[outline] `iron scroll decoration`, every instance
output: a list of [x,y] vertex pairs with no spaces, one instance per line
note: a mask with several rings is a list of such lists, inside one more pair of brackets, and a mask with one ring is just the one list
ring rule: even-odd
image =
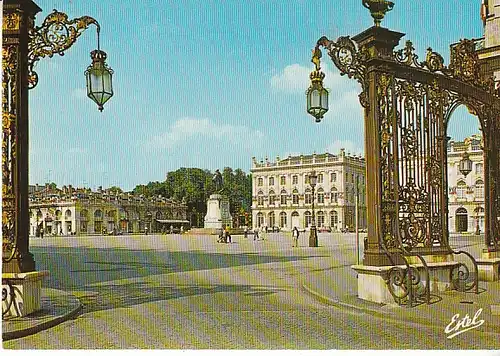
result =
[[[21,60],[19,46],[11,45],[4,45],[2,51],[2,67],[3,71],[2,88],[4,93],[2,103],[2,195],[2,233],[3,237],[2,258],[3,263],[7,263],[19,255],[16,219],[18,199],[16,188],[15,178],[18,161],[16,154],[18,150],[18,114],[20,110],[17,103],[20,95],[19,89],[23,82],[19,75],[27,76],[27,89],[33,89],[38,84],[38,74],[33,70],[39,60],[46,57],[51,58],[56,54],[63,56],[65,51],[72,46],[81,34],[92,25],[96,26],[97,31],[99,59],[102,66],[110,78],[113,73],[111,69],[104,63],[105,55],[99,48],[99,40],[100,26],[94,18],[87,16],[69,20],[66,14],[54,10],[44,20],[41,26],[33,26],[33,18],[28,19],[28,36],[27,73],[19,73],[19,64]],[[20,16],[7,15],[6,20],[6,28],[16,26],[15,18],[19,21]],[[103,91],[103,99],[107,94],[106,100],[112,96],[112,89],[110,93]],[[103,102],[97,103],[101,111]]]
[[65,51],[72,46],[80,35],[91,25],[95,25],[99,34],[100,30],[100,26],[94,18],[86,16],[69,20],[67,15],[54,9],[53,12],[46,17],[41,26],[35,27],[29,31],[28,58],[28,75],[29,89],[34,88],[38,82],[38,74],[34,71],[34,67],[41,58],[47,57],[51,58],[55,54],[63,56]]
[[[478,290],[477,275],[477,264],[473,257],[463,251],[455,252],[450,247],[447,234],[447,199],[445,192],[447,184],[446,164],[447,160],[447,126],[451,114],[458,105],[464,104],[479,120],[485,141],[485,151],[494,152],[489,157],[491,166],[488,173],[489,188],[485,195],[490,202],[488,215],[490,224],[487,237],[488,248],[500,249],[500,152],[496,147],[500,133],[500,89],[491,76],[486,76],[482,73],[477,51],[477,40],[463,39],[450,46],[450,65],[445,65],[443,56],[429,48],[423,61],[419,60],[411,41],[407,41],[403,49],[394,50],[368,50],[367,46],[355,44],[349,37],[340,37],[334,42],[323,36],[318,40],[314,49],[312,61],[318,69],[321,56],[321,46],[325,49],[340,73],[358,81],[361,85],[360,104],[371,114],[376,110],[378,136],[380,181],[380,206],[376,205],[376,216],[380,217],[380,227],[379,244],[391,260],[406,261],[405,256],[415,256],[424,264],[425,275],[419,275],[418,271],[407,266],[406,270],[393,269],[388,279],[394,287],[403,289],[404,294],[393,293],[395,298],[412,300],[413,282],[428,279],[428,271],[421,255],[431,253],[436,249],[466,256],[472,261],[473,271],[461,262],[453,271],[453,282],[457,290]],[[377,24],[377,16],[381,19],[386,12],[392,9],[393,4],[383,0],[364,0],[363,5],[369,8]],[[368,80],[373,80],[375,89],[368,98]],[[378,9],[383,13],[374,15]]]
[[[385,65],[377,80],[377,97],[387,97],[387,101],[378,103],[379,107],[386,110],[387,121],[384,125],[384,115],[378,115],[381,119],[381,148],[386,147],[387,162],[381,162],[381,169],[386,168],[386,177],[390,177],[394,167],[390,157],[394,156],[392,139],[399,139],[398,144],[403,147],[405,156],[414,156],[416,138],[415,133],[416,123],[410,123],[414,128],[401,126],[401,116],[408,110],[413,110],[412,105],[421,105],[422,100],[429,102],[429,112],[433,112],[436,121],[440,117],[439,129],[435,136],[436,144],[434,151],[423,164],[429,171],[429,181],[425,183],[439,190],[445,177],[440,168],[439,158],[445,155],[442,137],[446,137],[446,129],[450,115],[459,104],[465,104],[469,110],[478,117],[483,131],[495,135],[500,129],[496,128],[495,119],[500,117],[500,89],[496,87],[493,78],[482,75],[476,50],[477,44],[475,40],[464,39],[451,46],[450,64],[446,66],[441,55],[428,47],[425,61],[420,61],[410,40],[404,47],[380,59]],[[363,46],[359,47],[348,37],[339,37],[337,41],[332,41],[324,36],[317,41],[312,60],[317,66],[321,57],[320,47],[324,47],[341,74],[355,79],[361,84],[362,90],[359,99],[362,106],[369,110],[367,94],[367,66],[372,56]],[[443,223],[439,221],[442,212],[425,210],[429,203],[429,193],[424,191],[421,182],[415,182],[417,192],[405,192],[404,188],[411,180],[405,180],[398,189],[398,197],[403,198],[405,194],[409,198],[419,193],[419,205],[415,205],[421,217],[408,227],[407,232],[417,232],[418,241],[407,234],[402,238],[411,245],[425,244],[429,246],[435,243],[435,238],[427,239],[422,233],[423,218],[428,217],[431,222],[432,229],[441,229]],[[396,182],[384,181],[383,192],[387,203],[381,214],[386,214],[389,202],[396,200],[396,191],[391,191]],[[397,75],[398,71],[424,76],[428,72],[427,78],[434,78],[433,82],[422,82],[401,78]],[[490,219],[493,227],[490,237],[493,245],[498,248],[500,241],[497,219]],[[392,107],[393,103],[390,96],[413,96],[414,99],[405,102],[401,108]],[[455,87],[447,87],[448,83],[455,85],[465,84],[475,91],[474,95],[465,92],[455,91]],[[385,240],[389,248],[396,248],[398,244],[394,236],[388,237],[392,240]],[[416,217],[409,199],[405,205],[410,218]],[[493,200],[499,194],[495,176],[491,184],[495,189],[492,193]],[[394,126],[389,116],[395,114],[398,127]],[[500,210],[500,204],[496,204],[493,211]],[[421,128],[429,124],[420,122]],[[443,246],[447,245],[447,241],[441,241]],[[448,78],[455,82],[445,82]],[[394,211],[398,216],[402,211]],[[390,71],[383,70],[390,67]]]

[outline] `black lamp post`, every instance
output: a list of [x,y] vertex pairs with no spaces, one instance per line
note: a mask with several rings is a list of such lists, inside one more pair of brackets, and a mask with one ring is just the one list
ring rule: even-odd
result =
[[2,268],[3,273],[35,272],[35,262],[29,250],[29,211],[28,190],[29,112],[29,90],[35,88],[39,78],[36,72],[36,65],[42,58],[50,58],[57,54],[62,55],[73,45],[82,33],[92,25],[97,27],[98,49],[91,54],[93,62],[87,73],[87,88],[89,96],[96,102],[102,111],[102,106],[112,95],[112,70],[107,67],[104,61],[107,55],[99,49],[99,23],[91,17],[84,16],[70,20],[66,14],[55,10],[46,17],[40,26],[35,26],[35,16],[41,9],[31,0],[3,0],[2,43],[2,90],[3,136],[3,147],[9,147],[9,150],[2,150],[3,173],[2,184],[3,189],[2,200],[3,223],[2,228],[3,241]]
[[312,221],[310,230],[309,243],[309,247],[318,247],[318,242],[317,231],[315,221],[315,211],[314,207],[315,195],[315,188],[317,181],[317,176],[314,170],[309,174],[309,179],[310,185],[312,189]]

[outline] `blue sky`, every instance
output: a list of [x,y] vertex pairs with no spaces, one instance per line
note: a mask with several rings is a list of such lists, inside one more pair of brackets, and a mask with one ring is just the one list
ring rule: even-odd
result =
[[[267,156],[272,160],[292,154],[323,152],[337,153],[341,146],[354,153],[363,153],[363,130],[362,111],[357,99],[359,87],[356,82],[340,76],[325,54],[323,60],[327,87],[331,88],[330,110],[319,125],[305,111],[305,91],[309,84],[308,75],[314,66],[310,62],[311,49],[323,34],[333,40],[342,35],[354,35],[372,25],[372,19],[359,0],[217,0],[142,0],[37,0],[43,11],[36,17],[38,26],[53,9],[65,12],[72,18],[87,15],[96,18],[101,25],[101,48],[108,53],[108,63],[114,70],[114,95],[101,113],[86,95],[84,71],[90,63],[89,53],[96,47],[96,29],[88,29],[64,56],[41,60],[36,67],[39,78],[38,86],[30,92],[30,184],[53,181],[60,185],[88,186],[92,187],[117,185],[127,190],[148,182],[163,180],[167,172],[183,167],[198,167],[213,170],[227,166],[250,171],[252,155],[260,160]],[[408,39],[412,40],[419,56],[425,59],[425,50],[430,46],[448,60],[449,44],[463,38],[477,38],[483,36],[479,10],[480,0],[469,1],[399,0],[383,22],[383,26],[406,34],[401,43]],[[477,121],[460,107],[452,118],[451,136],[462,138],[477,131]]]

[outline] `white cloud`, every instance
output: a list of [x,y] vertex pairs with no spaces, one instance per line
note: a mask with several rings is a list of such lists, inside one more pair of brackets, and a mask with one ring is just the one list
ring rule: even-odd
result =
[[[289,93],[293,93],[304,94],[310,84],[309,75],[314,68],[312,64],[310,67],[303,66],[299,64],[292,64],[287,66],[279,73],[271,77],[270,82],[271,87],[277,90]],[[325,73],[324,86],[330,90],[331,95],[337,97],[339,93],[356,90],[361,91],[355,80],[349,78],[341,75],[337,70],[333,71],[331,70],[329,65],[325,63],[326,64],[322,64],[322,71]]]
[[175,146],[189,141],[196,136],[202,136],[213,140],[232,143],[239,146],[250,147],[255,146],[255,143],[263,139],[265,136],[261,131],[252,129],[245,126],[240,126],[224,124],[218,124],[207,118],[200,119],[196,118],[185,117],[178,120],[171,126],[169,131],[156,135],[150,140],[148,146],[158,148],[171,148]]
[[334,154],[338,154],[339,153],[341,148],[345,149],[346,155],[347,153],[354,154],[358,154],[356,155],[362,154],[364,150],[358,145],[354,142],[350,140],[336,140],[328,146],[326,150],[330,153]]
[[311,71],[310,69],[305,67],[298,64],[287,65],[280,73],[273,76],[270,81],[271,87],[281,91],[295,93],[299,92],[303,94],[309,85],[309,74]]

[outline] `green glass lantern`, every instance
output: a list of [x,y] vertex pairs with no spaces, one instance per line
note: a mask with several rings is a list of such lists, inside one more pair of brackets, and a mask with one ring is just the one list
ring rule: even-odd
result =
[[320,59],[322,55],[318,47],[313,50],[313,55],[311,60],[315,65],[315,70],[311,72],[310,76],[311,82],[311,86],[306,90],[307,104],[307,112],[314,117],[316,122],[320,123],[324,115],[328,110],[328,90],[323,87],[323,80],[325,75],[320,69]]
[[85,72],[87,87],[87,96],[91,99],[98,105],[99,111],[103,111],[103,105],[113,96],[112,79],[113,71],[105,62],[107,56],[105,52],[98,49],[91,52],[92,63]]

